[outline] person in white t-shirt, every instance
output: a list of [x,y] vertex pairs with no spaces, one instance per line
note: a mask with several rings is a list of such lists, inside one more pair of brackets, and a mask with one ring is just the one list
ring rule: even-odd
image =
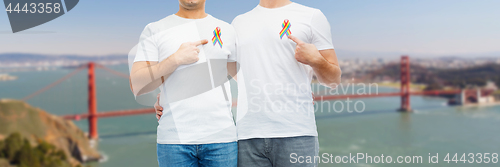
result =
[[[314,73],[320,83],[329,87],[336,87],[340,82],[341,72],[332,42],[330,25],[324,14],[320,10],[308,7],[286,0],[260,0],[259,5],[252,10],[236,17],[232,23],[237,33],[238,39],[238,55],[237,59],[240,66],[238,74],[238,99],[237,114],[238,144],[238,166],[316,166],[318,162],[319,147],[317,130],[315,121],[311,82]],[[298,156],[307,157],[317,157],[312,162],[298,161]]]
[[232,70],[236,65],[236,35],[232,26],[205,13],[205,0],[179,0],[180,9],[177,13],[147,25],[141,35],[131,70],[131,89],[135,96],[141,96],[160,87],[159,103],[163,108],[163,115],[157,115],[159,124],[157,128],[157,153],[159,166],[237,166],[237,136],[235,124],[231,111],[231,96],[228,79],[228,71],[235,75]]
[[[308,7],[286,0],[260,0],[259,5],[252,10],[235,18],[232,23],[238,36],[237,55],[237,61],[239,65],[239,71],[237,75],[238,83],[237,127],[238,137],[238,166],[257,166],[261,167],[272,166],[317,166],[319,149],[318,136],[315,119],[311,83],[314,74],[322,85],[334,88],[340,83],[341,72],[332,42],[330,25],[324,14],[320,10]],[[308,161],[298,159],[299,156],[315,158]],[[157,104],[157,113],[162,113]]]

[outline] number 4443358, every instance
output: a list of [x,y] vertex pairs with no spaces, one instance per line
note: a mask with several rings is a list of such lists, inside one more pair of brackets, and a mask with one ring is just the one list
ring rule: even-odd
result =
[[7,12],[10,13],[23,13],[21,12],[28,13],[57,13],[61,12],[61,4],[59,3],[33,3],[27,4],[29,3],[23,3],[25,4],[19,3],[15,4],[9,3],[6,9]]
[[460,163],[458,162],[467,163],[498,163],[498,153],[464,153],[461,155],[457,153],[453,154],[448,153],[444,159],[444,161],[449,163],[451,162]]

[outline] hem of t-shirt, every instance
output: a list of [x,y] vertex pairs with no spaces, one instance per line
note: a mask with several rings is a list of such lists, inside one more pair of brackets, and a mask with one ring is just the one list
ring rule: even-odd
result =
[[134,60],[134,62],[148,61],[151,62],[158,62],[158,60],[153,60],[149,59],[151,60],[141,59],[137,59],[139,60]]
[[227,143],[236,142],[237,140],[236,136],[235,138],[223,140],[212,141],[200,142],[202,141],[185,142],[180,142],[177,140],[174,141],[170,140],[161,140],[157,139],[157,143],[160,144],[214,144]]
[[334,48],[335,47],[326,45],[324,46],[320,46],[318,47],[317,45],[317,49],[319,50],[323,50],[334,49]]
[[255,138],[282,138],[291,137],[308,136],[312,136],[317,137],[318,135],[318,133],[303,133],[299,134],[284,134],[266,135],[254,135],[244,136],[238,135],[238,140],[243,140]]

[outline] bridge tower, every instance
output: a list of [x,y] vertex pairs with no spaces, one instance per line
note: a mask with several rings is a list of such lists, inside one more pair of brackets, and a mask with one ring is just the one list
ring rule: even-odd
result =
[[97,127],[97,99],[96,95],[95,74],[95,66],[94,62],[89,62],[88,65],[88,109],[89,119],[88,117],[89,124],[89,138],[92,139],[96,139],[98,138]]
[[411,112],[410,99],[410,84],[411,80],[410,73],[410,67],[409,56],[405,55],[404,54],[401,58],[401,71],[400,69],[401,75],[401,90],[400,88],[401,95],[401,107],[399,110],[399,111],[404,112]]

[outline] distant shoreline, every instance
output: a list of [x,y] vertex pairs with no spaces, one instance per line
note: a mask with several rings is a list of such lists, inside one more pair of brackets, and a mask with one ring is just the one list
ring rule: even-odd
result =
[[[377,82],[376,84],[380,87],[386,87],[398,89],[401,89],[401,84],[398,82]],[[424,84],[419,84],[411,83],[410,85],[410,89],[413,91],[421,91],[425,89],[426,85]]]
[[[360,83],[365,84],[375,84],[379,87],[392,88],[396,89],[400,89],[401,87],[399,82],[377,82],[373,83],[365,82],[344,82],[340,84],[356,84]],[[411,83],[410,85],[410,89],[413,91],[421,91],[425,89],[426,85],[424,84],[419,84]],[[316,80],[312,80],[311,84],[312,83],[314,84],[318,84],[320,83]]]
[[19,78],[16,76],[12,76],[8,74],[0,74],[0,81],[9,81],[16,80]]
[[500,105],[500,101],[495,101],[497,102],[485,103],[477,103],[467,104],[459,106],[460,107],[464,108],[477,107],[483,107],[496,106]]

